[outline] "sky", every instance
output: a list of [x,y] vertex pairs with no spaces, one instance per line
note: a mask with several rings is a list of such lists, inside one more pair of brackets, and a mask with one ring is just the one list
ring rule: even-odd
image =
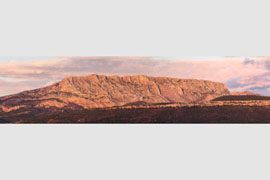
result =
[[24,56],[20,57],[12,56],[2,56],[0,59],[0,96],[8,95],[24,91],[38,88],[50,85],[66,77],[75,76],[82,76],[95,73],[109,75],[131,75],[142,74],[150,76],[160,76],[181,78],[190,79],[198,79],[215,81],[225,83],[229,90],[234,91],[250,91],[265,95],[270,95],[270,57],[262,56],[255,57],[215,56],[190,57],[186,56],[160,57],[151,56],[145,57],[121,57],[102,56],[88,57],[70,57]]

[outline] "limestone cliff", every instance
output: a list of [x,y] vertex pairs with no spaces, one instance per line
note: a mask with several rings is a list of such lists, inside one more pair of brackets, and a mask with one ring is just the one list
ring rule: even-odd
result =
[[66,78],[61,81],[50,86],[34,90],[27,91],[13,95],[2,97],[0,99],[0,112],[18,111],[19,109],[23,109],[22,113],[35,110],[36,111],[47,109],[53,110],[58,109],[86,109],[98,107],[103,107],[120,106],[129,103],[140,101],[151,103],[182,102],[186,103],[208,101],[214,98],[225,95],[230,95],[229,91],[223,83],[213,82],[205,80],[183,79],[163,77],[150,77],[142,75],[130,76],[108,76],[92,74],[84,77],[72,77]]

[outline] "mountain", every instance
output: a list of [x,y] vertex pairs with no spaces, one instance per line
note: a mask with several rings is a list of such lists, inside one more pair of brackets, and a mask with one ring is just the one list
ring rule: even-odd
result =
[[231,92],[231,95],[235,95],[242,96],[251,95],[258,96],[262,96],[262,95],[254,93],[250,91],[245,91],[243,92]]
[[37,112],[57,111],[87,109],[103,107],[121,106],[130,103],[138,102],[153,103],[167,103],[180,102],[187,103],[208,101],[217,97],[231,94],[223,83],[213,82],[205,80],[183,79],[164,77],[149,77],[144,75],[126,76],[109,76],[92,74],[84,77],[72,77],[66,78],[59,82],[43,88],[23,92],[13,95],[5,96],[0,98],[0,112],[10,113],[11,112],[15,112],[22,115]]

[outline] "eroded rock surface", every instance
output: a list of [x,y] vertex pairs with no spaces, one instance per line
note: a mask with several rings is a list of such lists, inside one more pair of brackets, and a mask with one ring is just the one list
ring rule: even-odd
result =
[[0,112],[20,111],[24,110],[31,111],[34,109],[39,110],[54,110],[59,109],[63,110],[68,109],[74,110],[79,109],[88,109],[100,107],[106,107],[119,106],[135,102],[158,103],[165,103],[182,102],[187,103],[208,101],[217,97],[230,94],[229,91],[223,83],[213,82],[204,80],[184,79],[161,77],[150,77],[142,75],[130,76],[108,76],[92,74],[84,77],[72,77],[66,78],[59,82],[50,86],[39,89],[27,91],[13,95],[2,97],[0,99]]

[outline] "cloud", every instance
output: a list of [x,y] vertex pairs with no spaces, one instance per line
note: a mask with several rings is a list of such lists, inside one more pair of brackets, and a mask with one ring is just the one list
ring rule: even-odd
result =
[[252,59],[246,58],[243,63],[246,65],[249,64],[254,64],[255,62],[256,61]]
[[[44,79],[57,80],[67,76],[74,76],[83,75],[91,73],[118,74],[133,73],[137,73],[141,72],[144,73],[146,69],[151,70],[151,65],[155,64],[155,61],[149,62],[151,58],[147,57],[60,57],[56,59],[39,60],[27,61],[28,62],[22,61],[0,62],[0,77],[20,78],[37,79]],[[140,69],[143,67],[145,69]]]
[[[93,73],[111,75],[126,75],[145,74],[151,76],[162,76],[183,78],[192,79],[202,79],[223,82],[232,90],[254,90],[252,91],[268,94],[270,78],[270,57],[251,57],[247,58],[243,57],[226,57],[215,60],[205,60],[163,60],[167,58],[147,57],[105,57],[62,57],[22,61],[18,61],[14,60],[5,62],[0,62],[0,78],[7,78],[22,79],[25,81],[19,82],[15,82],[5,81],[5,83],[0,84],[0,96],[4,94],[11,94],[22,90],[35,88],[44,86],[60,80],[65,77],[72,76],[81,76]],[[265,91],[261,90],[265,84]]]
[[48,82],[44,81],[21,81],[17,82],[11,81],[12,82],[3,80],[0,79],[0,96],[8,95],[17,93],[22,91],[34,89],[41,87],[46,84],[48,84]]

